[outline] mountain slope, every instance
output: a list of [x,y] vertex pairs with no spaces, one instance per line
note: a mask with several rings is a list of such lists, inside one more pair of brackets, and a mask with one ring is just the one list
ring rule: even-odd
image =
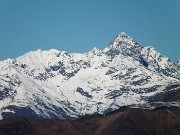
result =
[[0,110],[1,118],[5,118],[15,116],[23,116],[37,118],[78,118],[78,117],[86,114],[101,113],[109,112],[117,109],[122,106],[140,106],[149,103],[149,98],[154,96],[159,93],[163,93],[167,88],[171,88],[172,85],[179,87],[180,81],[180,71],[177,65],[169,61],[169,59],[159,53],[153,47],[143,47],[140,43],[136,42],[130,37],[124,33],[120,33],[110,44],[108,47],[103,50],[95,48],[90,51],[83,54],[75,53],[69,53],[52,49],[48,51],[40,50],[29,52],[15,59],[9,59],[0,62]]
[[50,135],[48,134],[55,135],[120,135],[118,134],[125,135],[179,135],[180,131],[180,110],[176,108],[169,108],[165,107],[163,108],[158,108],[154,110],[136,109],[122,108],[117,111],[110,114],[104,115],[84,116],[83,118],[76,120],[38,120],[23,118],[10,118],[4,119],[0,121],[0,135],[22,135],[26,134],[31,135]]

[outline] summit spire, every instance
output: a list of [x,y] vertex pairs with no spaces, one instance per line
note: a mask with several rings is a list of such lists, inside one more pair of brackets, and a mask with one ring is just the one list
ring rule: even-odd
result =
[[125,32],[121,32],[120,31],[119,35],[123,36],[127,34]]

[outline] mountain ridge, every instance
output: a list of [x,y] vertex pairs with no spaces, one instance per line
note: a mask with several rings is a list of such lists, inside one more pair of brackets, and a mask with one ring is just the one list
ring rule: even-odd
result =
[[131,105],[141,106],[149,103],[149,98],[157,94],[165,92],[167,87],[174,85],[180,86],[180,70],[177,64],[170,62],[168,58],[160,54],[152,47],[143,47],[140,43],[135,41],[123,32],[118,35],[109,45],[108,47],[102,50],[95,48],[85,53],[68,53],[64,51],[60,51],[53,49],[46,51],[40,49],[36,51],[31,51],[15,59],[9,59],[0,62],[0,113],[1,118],[5,118],[18,115],[39,118],[62,118],[60,119],[75,118],[87,114],[99,113],[102,114],[105,112],[115,110],[122,106]]
[[31,135],[50,135],[48,134],[55,135],[107,135],[119,135],[120,132],[123,135],[146,135],[144,134],[153,135],[178,135],[180,132],[179,124],[180,122],[180,110],[176,108],[164,107],[160,107],[162,108],[157,108],[152,110],[137,108],[121,108],[109,114],[105,115],[97,115],[83,116],[82,118],[75,120],[66,120],[48,119],[42,120],[32,119],[24,117],[7,118],[0,121],[0,134],[5,135],[22,135],[26,134]]

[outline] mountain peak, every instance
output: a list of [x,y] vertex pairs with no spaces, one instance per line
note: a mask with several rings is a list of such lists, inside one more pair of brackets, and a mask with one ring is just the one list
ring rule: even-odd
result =
[[127,34],[125,32],[121,32],[120,31],[119,35],[123,36]]
[[118,55],[120,53],[124,55],[134,56],[135,55],[140,54],[140,52],[142,48],[142,46],[137,42],[136,42],[129,36],[124,32],[120,32],[116,37],[109,45],[108,47],[104,49],[105,50],[103,51],[109,55]]
[[95,55],[101,54],[102,52],[99,48],[95,47],[93,49],[89,51],[89,53],[93,53]]
[[135,43],[132,38],[125,33],[126,32],[122,32],[118,34],[115,39],[111,42],[109,46],[115,48],[119,48],[121,46],[125,46],[123,47],[127,46],[129,49],[130,46],[134,46],[135,44],[133,43]]
[[133,39],[124,32],[121,32],[115,37],[122,40],[124,39],[128,39],[132,40]]
[[123,37],[124,36],[128,36],[125,32],[121,32],[117,35]]

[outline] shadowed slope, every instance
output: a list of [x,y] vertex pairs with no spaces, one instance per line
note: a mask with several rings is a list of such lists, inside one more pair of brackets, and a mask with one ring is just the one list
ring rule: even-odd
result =
[[22,118],[11,118],[5,119],[0,121],[0,134],[3,135],[50,135],[48,134],[55,135],[180,135],[180,111],[176,108],[172,108],[162,107],[162,108],[151,110],[135,109],[125,108],[110,114],[108,114],[105,116],[99,115],[89,116],[85,116],[78,120],[72,120],[68,121],[64,120],[41,120],[43,121],[38,120]]

